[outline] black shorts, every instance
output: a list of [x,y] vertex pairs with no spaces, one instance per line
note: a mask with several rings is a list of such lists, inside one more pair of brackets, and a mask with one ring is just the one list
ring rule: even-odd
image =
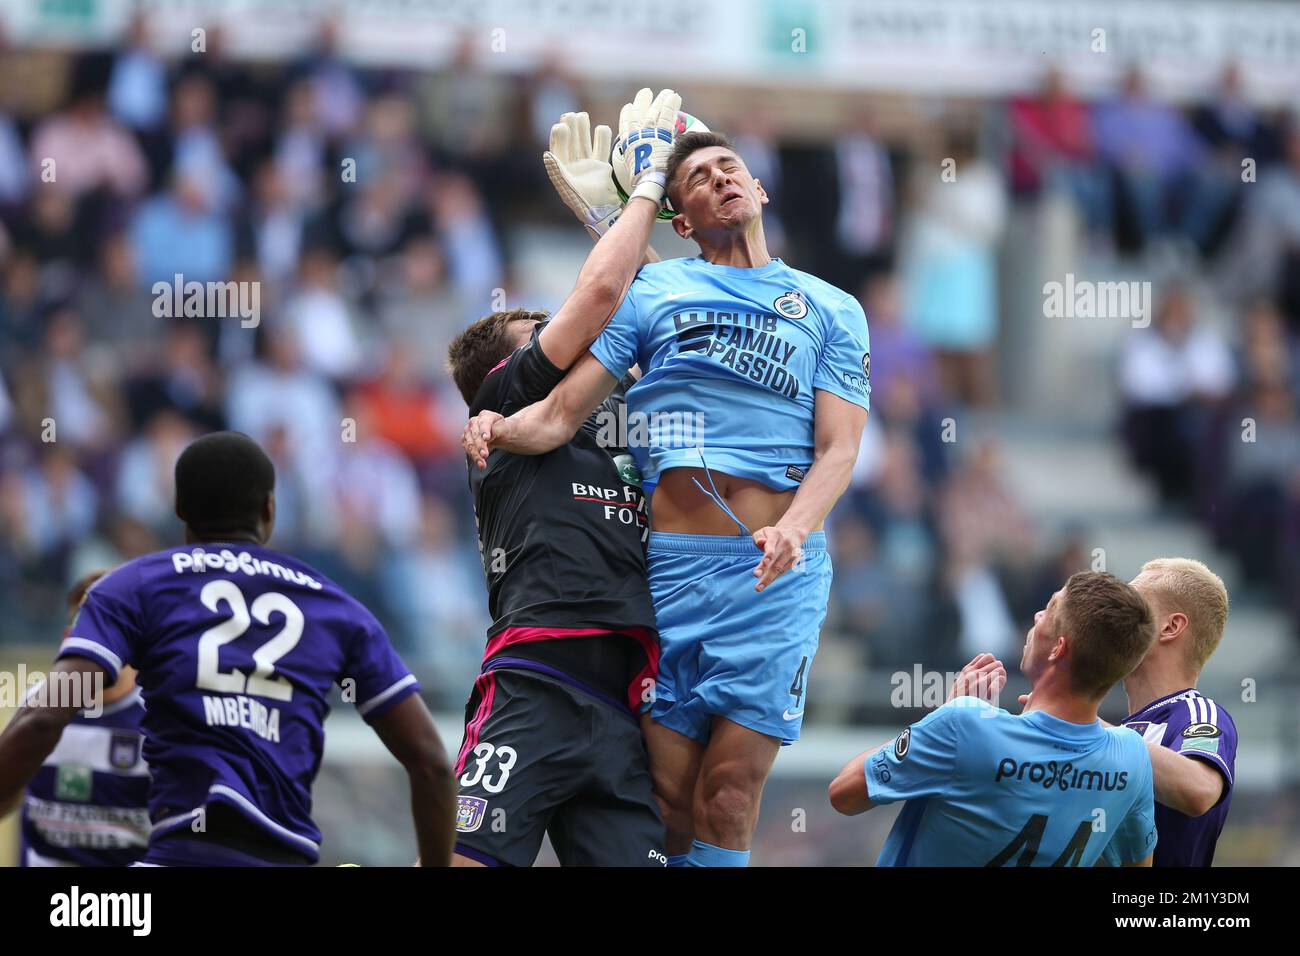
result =
[[563,866],[666,866],[663,824],[654,798],[644,742],[635,716],[618,702],[601,700],[556,678],[530,670],[497,667],[480,675],[467,705],[465,735],[456,765],[458,787],[456,852],[489,865],[532,866],[547,833]]

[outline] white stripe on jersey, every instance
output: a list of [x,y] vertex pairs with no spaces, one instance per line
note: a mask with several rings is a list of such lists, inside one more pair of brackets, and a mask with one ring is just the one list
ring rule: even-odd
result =
[[[217,784],[209,788],[209,794],[220,794],[229,798],[245,809],[266,827],[298,844],[319,852],[319,845],[313,841],[289,830],[274,821],[242,794],[225,785]],[[177,828],[178,823],[202,819],[204,806],[163,819],[152,825],[151,837]]]
[[363,717],[398,692],[416,681],[415,675],[408,674],[384,691],[367,701],[357,705],[358,714]]
[[115,767],[110,761],[112,738],[115,733],[139,735],[132,731],[74,723],[66,726],[58,744],[44,762],[44,766],[57,766],[61,764],[79,764],[89,767],[93,772],[132,777],[149,777],[148,767],[140,755],[140,748],[137,747],[135,764],[128,768]]
[[1209,708],[1210,714],[1208,722],[1217,727],[1217,706],[1212,699],[1205,698]]
[[98,643],[90,640],[74,636],[65,638],[60,647],[60,652],[79,649],[93,652],[111,663],[116,671],[120,671],[123,665],[122,660],[109,649]]

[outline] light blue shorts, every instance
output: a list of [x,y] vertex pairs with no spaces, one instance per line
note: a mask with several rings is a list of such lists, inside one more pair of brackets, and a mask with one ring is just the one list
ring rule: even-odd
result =
[[759,593],[753,573],[763,555],[748,535],[720,536],[651,532],[648,548],[649,581],[662,650],[655,699],[644,708],[658,724],[706,744],[715,714],[789,745],[798,739],[806,701],[807,684],[827,606],[833,570],[823,531],[810,534],[803,546],[803,560]]

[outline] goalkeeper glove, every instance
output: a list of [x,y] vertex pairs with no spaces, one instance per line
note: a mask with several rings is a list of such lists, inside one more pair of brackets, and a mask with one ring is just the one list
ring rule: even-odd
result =
[[637,94],[633,102],[624,106],[620,115],[620,133],[615,148],[615,158],[625,163],[629,181],[635,186],[629,197],[644,196],[659,204],[663,202],[667,186],[666,171],[667,161],[672,149],[678,113],[682,98],[672,90],[664,89],[652,100],[649,88],[643,88]]
[[616,222],[623,206],[612,180],[612,165],[606,160],[610,153],[611,131],[608,126],[597,126],[593,138],[587,112],[564,113],[560,121],[551,128],[550,149],[543,154],[543,160],[548,176],[562,199],[596,241]]

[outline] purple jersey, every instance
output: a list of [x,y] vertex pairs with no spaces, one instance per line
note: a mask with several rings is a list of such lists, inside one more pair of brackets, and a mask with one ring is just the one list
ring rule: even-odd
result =
[[142,752],[141,724],[144,712],[140,691],[136,689],[105,707],[97,718],[79,714],[64,730],[59,743],[27,786],[21,813],[21,866],[126,866],[139,859],[146,850],[150,826],[147,802],[150,774]]
[[1206,761],[1217,769],[1224,778],[1223,793],[1218,803],[1204,815],[1193,818],[1157,802],[1155,816],[1159,841],[1154,852],[1153,866],[1205,867],[1211,865],[1217,840],[1228,815],[1234,779],[1237,732],[1230,715],[1212,700],[1192,688],[1158,699],[1125,719],[1122,724],[1139,733],[1148,743],[1156,743],[1189,757]]
[[58,655],[89,658],[105,667],[112,681],[123,664],[135,665],[146,708],[144,754],[153,774],[149,798],[153,837],[182,828],[200,829],[204,806],[219,802],[238,812],[273,839],[313,861],[318,858],[320,834],[311,817],[311,787],[321,761],[331,685],[338,684],[368,722],[420,689],[392,648],[381,626],[361,604],[307,565],[291,557],[246,543],[211,544],[160,551],[126,563],[94,583]]

